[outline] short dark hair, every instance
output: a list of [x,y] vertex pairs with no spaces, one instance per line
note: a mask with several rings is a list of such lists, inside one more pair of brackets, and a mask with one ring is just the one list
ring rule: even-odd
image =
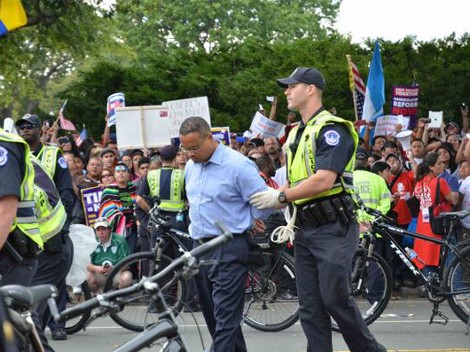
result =
[[150,164],[150,159],[147,157],[143,157],[139,160],[138,165],[139,169],[143,164]]
[[375,162],[374,162],[371,167],[371,172],[376,173],[374,174],[379,174],[379,172],[384,172],[382,171],[389,169],[390,171],[390,167],[387,162],[381,161],[380,160]]
[[273,161],[270,156],[266,155],[264,155],[257,158],[256,157],[255,163],[260,171],[268,170],[269,166],[274,165]]
[[210,127],[208,123],[204,118],[197,116],[193,116],[185,119],[181,125],[178,133],[184,136],[187,135],[191,133],[198,133],[202,136],[205,137],[210,134]]

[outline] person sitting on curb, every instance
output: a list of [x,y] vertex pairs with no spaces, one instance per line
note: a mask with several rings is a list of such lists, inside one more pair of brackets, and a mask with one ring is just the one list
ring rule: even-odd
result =
[[[102,291],[107,280],[107,276],[111,271],[114,265],[129,255],[129,249],[125,238],[112,232],[108,222],[106,218],[98,218],[94,225],[95,230],[99,243],[94,252],[90,255],[91,259],[91,263],[87,267],[88,273],[87,278],[87,282],[91,291],[95,293]],[[114,278],[115,282],[113,284],[114,287],[123,288],[129,286],[132,281],[132,275],[128,270],[124,270]]]

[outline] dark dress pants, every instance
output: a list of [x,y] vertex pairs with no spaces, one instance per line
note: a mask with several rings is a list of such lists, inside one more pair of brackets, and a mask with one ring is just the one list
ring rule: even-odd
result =
[[351,262],[358,245],[359,236],[357,223],[345,224],[335,221],[319,227],[308,227],[301,224],[295,239],[295,261],[296,267],[298,295],[300,307],[299,311],[301,324],[308,341],[308,352],[329,352],[333,351],[332,344],[331,315],[338,324],[345,341],[352,352],[374,352],[378,350],[378,345],[365,323],[355,302],[350,295]]
[[250,244],[246,235],[235,235],[232,241],[203,257],[204,260],[216,260],[217,264],[201,268],[200,272],[196,277],[196,284],[199,294],[202,311],[213,341],[210,351],[215,352],[243,352],[247,351],[246,345],[241,327],[248,267]]

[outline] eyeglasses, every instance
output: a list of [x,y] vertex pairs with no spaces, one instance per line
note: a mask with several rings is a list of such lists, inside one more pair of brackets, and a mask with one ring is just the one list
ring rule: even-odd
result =
[[24,124],[17,127],[21,130],[27,129],[30,130],[38,127],[37,125],[29,124]]
[[115,167],[115,171],[127,171],[127,167],[122,165],[119,165]]
[[208,136],[204,137],[202,141],[196,145],[192,147],[188,147],[180,146],[180,149],[184,152],[195,152],[199,151],[199,150],[206,139],[207,137]]
[[102,175],[101,178],[103,179],[108,177],[112,177],[112,175],[110,174],[104,174],[106,175]]

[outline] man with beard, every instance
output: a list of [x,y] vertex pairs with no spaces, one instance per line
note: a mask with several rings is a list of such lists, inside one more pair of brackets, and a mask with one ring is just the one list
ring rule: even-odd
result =
[[267,154],[270,156],[274,163],[275,167],[276,170],[280,168],[281,166],[280,157],[280,153],[279,144],[277,139],[272,137],[269,137],[264,139],[264,146]]

